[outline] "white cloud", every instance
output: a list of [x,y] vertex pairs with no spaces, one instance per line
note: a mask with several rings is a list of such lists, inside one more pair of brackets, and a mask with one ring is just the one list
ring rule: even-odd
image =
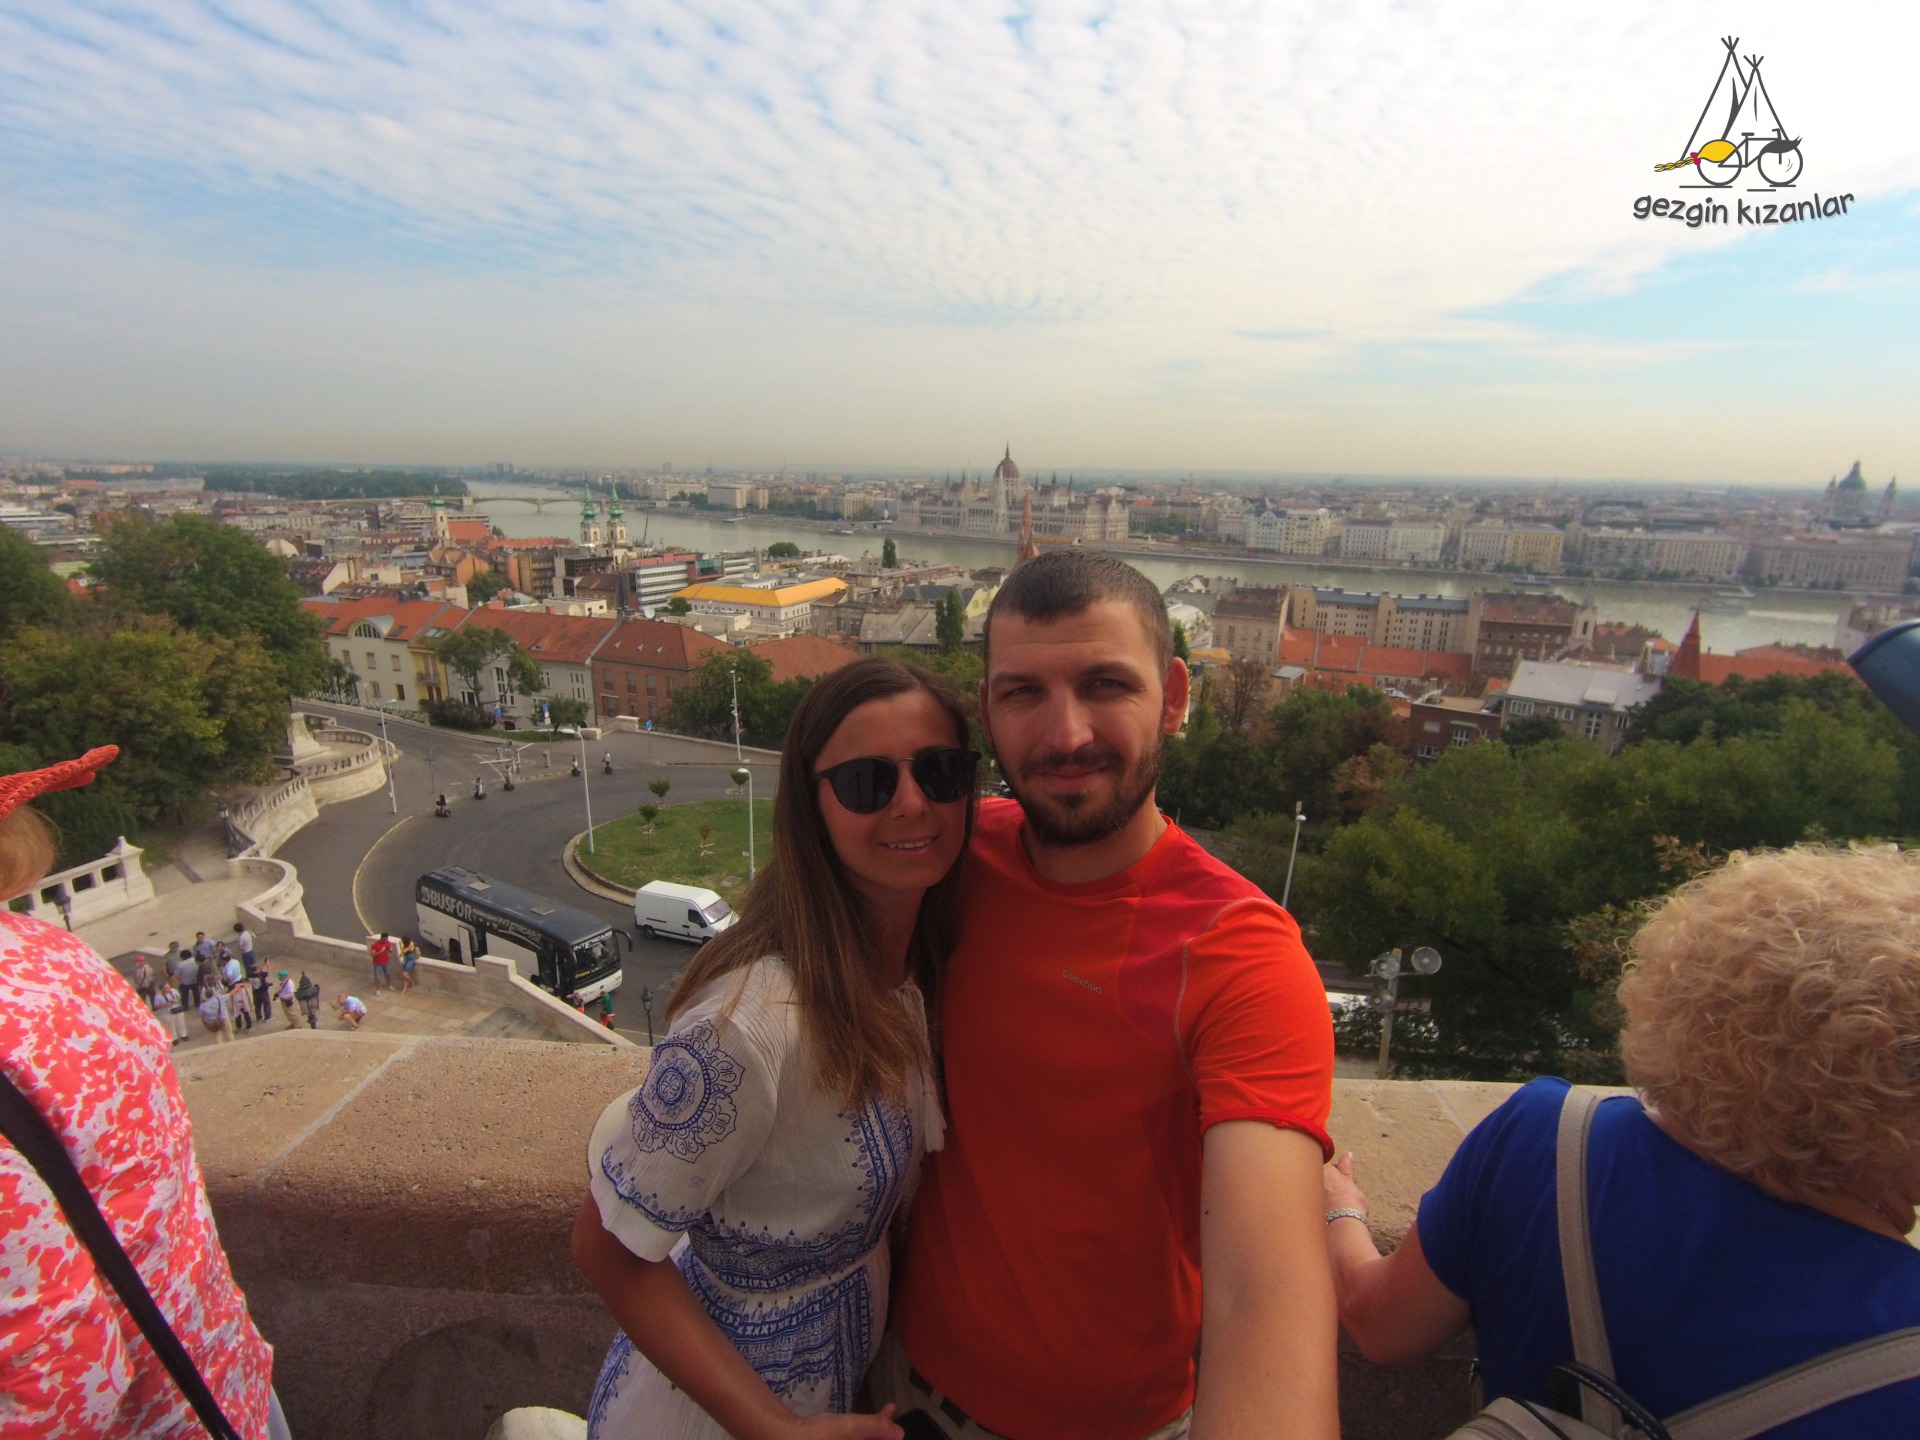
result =
[[[23,5],[0,3],[0,182],[36,230],[0,236],[0,304],[72,364],[118,340],[122,354],[278,373],[248,423],[331,433],[317,396],[340,410],[336,444],[406,443],[408,404],[435,445],[455,442],[468,383],[498,397],[509,434],[566,444],[523,401],[531,393],[593,398],[641,384],[705,418],[714,452],[762,456],[788,442],[898,455],[948,407],[956,420],[1032,402],[1073,438],[1121,433],[1171,459],[1218,436],[1245,462],[1272,436],[1275,394],[1372,346],[1441,341],[1510,344],[1579,364],[1580,348],[1464,319],[1568,273],[1617,289],[1677,254],[1729,243],[1733,234],[1638,225],[1627,209],[1679,147],[1718,65],[1722,12],[1703,3],[1561,6],[1276,0],[1000,7],[899,3],[377,4],[355,1]],[[1807,134],[1808,183],[1867,194],[1920,186],[1920,146],[1901,103],[1920,17],[1911,7],[1743,5],[1743,50],[1759,49],[1784,120]],[[129,361],[121,406],[176,414],[182,441],[229,435],[184,378]],[[559,406],[592,432],[571,453],[683,438],[580,403]],[[45,307],[64,284],[105,300],[120,320],[62,329]],[[180,310],[156,291],[232,297],[216,328],[204,304]],[[834,376],[894,398],[890,412],[835,390]],[[15,396],[0,419],[29,432],[34,419]],[[286,325],[301,325],[301,355],[275,354]],[[1184,393],[1193,405],[1182,436],[1167,401]],[[1585,350],[1610,370],[1632,347]],[[0,367],[31,368],[0,337]],[[760,391],[715,397],[730,376]],[[802,394],[832,422],[808,426]],[[724,421],[752,398],[763,417]]]

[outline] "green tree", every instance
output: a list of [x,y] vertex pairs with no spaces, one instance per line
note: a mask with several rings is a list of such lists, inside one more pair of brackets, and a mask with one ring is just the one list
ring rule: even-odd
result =
[[588,702],[570,697],[550,699],[546,702],[551,725],[555,727],[570,726],[577,728],[586,724],[589,713]]
[[734,679],[737,672],[742,743],[776,749],[780,745],[795,707],[812,682],[804,679],[775,683],[769,661],[743,647],[711,655],[696,668],[689,683],[676,692],[664,716],[668,727],[683,733],[724,740],[731,740]]
[[285,562],[256,543],[247,533],[202,516],[182,513],[159,523],[135,511],[116,517],[107,529],[92,573],[106,585],[110,601],[121,610],[167,615],[187,631],[232,639],[254,636],[279,668],[286,690],[297,694],[322,692],[330,675],[321,622],[302,607],[300,592],[287,576]]
[[469,623],[430,643],[433,653],[452,673],[466,682],[468,691],[477,697],[483,697],[482,676],[490,668],[504,668],[510,692],[528,695],[538,694],[543,687],[539,666],[504,630]]
[[941,653],[951,653],[960,649],[964,643],[965,629],[965,606],[957,586],[948,589],[936,606],[936,636]]
[[888,536],[883,540],[881,563],[884,568],[898,568],[898,558],[896,542],[892,536]]
[[0,672],[7,676],[4,698],[0,700],[0,742],[24,747],[49,763],[98,745],[117,744],[123,753],[93,786],[121,799],[139,823],[183,820],[198,812],[214,787],[238,781],[261,783],[274,777],[273,756],[283,743],[290,706],[279,669],[255,639],[200,636],[183,631],[164,617],[131,617],[115,629],[24,630],[0,648]]
[[664,609],[666,614],[674,616],[683,616],[689,614],[691,609],[690,602],[683,596],[675,595],[666,602]]
[[648,780],[648,788],[663,805],[672,787],[671,779],[664,775],[660,775]]
[[1524,749],[1537,744],[1561,742],[1570,738],[1561,722],[1548,715],[1536,714],[1506,719],[1500,727],[1499,739],[1512,749]]
[[1190,647],[1184,621],[1172,621],[1171,628],[1173,655],[1184,663],[1191,661]]
[[487,569],[476,574],[465,584],[469,605],[476,608],[486,604],[502,591],[510,588],[510,580],[504,573]]
[[47,552],[10,526],[0,524],[0,642],[26,626],[50,626],[62,623],[73,606],[65,583],[50,569]]
[[767,556],[772,559],[787,559],[799,557],[802,553],[798,544],[788,541],[779,541],[768,545],[766,552]]

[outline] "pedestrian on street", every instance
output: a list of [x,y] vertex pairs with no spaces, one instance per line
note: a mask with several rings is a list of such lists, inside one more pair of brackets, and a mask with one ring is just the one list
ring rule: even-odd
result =
[[267,971],[262,967],[251,970],[254,1019],[263,1026],[271,1017],[273,1009],[272,992],[272,981]]
[[349,1024],[350,1028],[357,1031],[367,1016],[367,1008],[358,998],[350,995],[344,995],[337,998],[335,1002],[336,1012],[342,1020]]
[[142,1001],[150,1008],[154,1008],[155,981],[153,971],[145,954],[139,954],[128,978]]
[[247,926],[237,921],[233,927],[235,937],[233,948],[237,951],[245,969],[250,973],[258,969],[255,940]]
[[401,961],[402,989],[409,992],[417,987],[416,966],[420,953],[417,945],[411,937],[405,937],[401,943],[400,951]]
[[393,956],[393,943],[387,932],[383,932],[369,947],[372,962],[373,980],[373,987],[376,992],[384,985],[391,991],[392,985],[388,968]]
[[186,1020],[186,1006],[176,985],[169,978],[156,987],[153,1005],[155,1015],[170,1032],[172,1045],[183,1044],[187,1037]]
[[482,800],[486,797],[486,792],[482,777],[476,774],[473,789],[473,798],[476,800]]
[[231,1011],[227,997],[216,984],[209,984],[198,1007],[198,1012],[206,1030],[213,1035],[216,1042],[232,1041]]
[[225,994],[230,1021],[235,1037],[242,1031],[250,1033],[253,1025],[253,1017],[244,984],[235,984],[228,987]]
[[219,975],[222,985],[229,990],[244,983],[245,971],[238,957],[234,955],[222,943],[218,950],[217,963],[219,967]]
[[191,949],[182,947],[173,965],[173,976],[188,1007],[197,1007],[201,998],[200,971],[199,963]]
[[317,1029],[317,1018],[321,993],[320,987],[304,971],[294,992],[309,1029]]
[[278,987],[276,994],[286,1021],[287,1028],[297,1028],[298,1023],[295,1013],[295,1005],[297,989],[288,972],[283,970],[278,973]]
[[615,1011],[613,997],[611,990],[603,990],[598,999],[598,1003],[600,1023],[607,1028],[613,1028]]
[[196,940],[192,948],[195,959],[200,962],[203,967],[215,957],[215,943],[209,939],[205,931],[198,931],[196,935]]

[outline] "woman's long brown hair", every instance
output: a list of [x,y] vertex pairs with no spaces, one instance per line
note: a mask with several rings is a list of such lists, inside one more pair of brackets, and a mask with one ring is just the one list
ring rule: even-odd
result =
[[[927,1057],[914,1021],[886,990],[874,926],[830,840],[821,812],[814,763],[844,719],[860,705],[916,690],[932,697],[951,721],[956,746],[968,745],[968,722],[956,695],[939,676],[890,659],[868,656],[817,679],[797,706],[783,743],[775,804],[774,855],[744,898],[738,923],[702,948],[679,980],[666,1010],[669,1021],[716,980],[770,954],[783,957],[793,975],[816,1081],[856,1108],[879,1096],[902,1097],[908,1077]],[[957,933],[965,847],[961,860],[924,895],[907,956],[908,973],[919,984],[934,1025],[943,968]],[[976,801],[966,798],[965,838],[971,840]]]

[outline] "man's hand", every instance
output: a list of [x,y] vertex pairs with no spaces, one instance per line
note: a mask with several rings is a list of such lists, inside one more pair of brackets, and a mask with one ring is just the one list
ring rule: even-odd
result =
[[1321,1147],[1307,1134],[1254,1120],[1220,1122],[1204,1138],[1201,1218],[1203,1313],[1198,1385],[1191,1440],[1284,1436],[1292,1440],[1336,1440],[1339,1433],[1336,1369],[1337,1320],[1323,1216]]

